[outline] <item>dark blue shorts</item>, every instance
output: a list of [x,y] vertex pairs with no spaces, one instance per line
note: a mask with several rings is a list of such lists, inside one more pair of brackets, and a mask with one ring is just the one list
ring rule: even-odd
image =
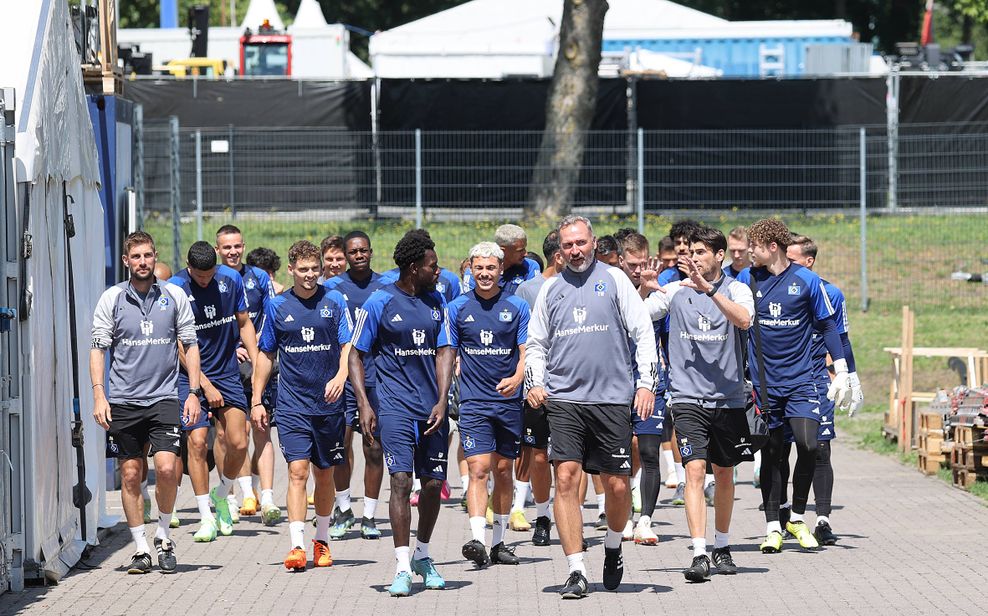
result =
[[786,420],[797,418],[810,419],[817,422],[821,421],[823,414],[821,398],[826,402],[826,389],[821,389],[817,382],[809,381],[788,386],[768,388],[768,400],[769,412],[767,416],[770,430],[783,426]]
[[636,412],[632,409],[633,434],[637,436],[642,435],[651,435],[662,436],[664,431],[664,427],[666,412],[666,402],[663,395],[657,394],[655,400],[655,404],[653,413],[648,420],[641,420]]
[[[206,375],[210,382],[218,389],[224,400],[224,408],[229,407],[239,410],[249,416],[248,409],[249,405],[245,396],[239,372],[226,375],[218,376]],[[211,413],[215,415],[220,409],[210,409],[206,399],[203,395],[200,399],[202,410],[199,421],[192,425],[186,425],[183,419],[182,430],[189,431],[200,428],[208,428],[210,424],[209,417]],[[185,374],[179,373],[179,401],[183,405],[189,394],[188,378]]]
[[[816,379],[817,389],[819,393],[819,402],[820,414],[818,418],[819,422],[817,441],[829,441],[836,438],[835,425],[835,407],[834,402],[828,399],[826,394],[831,382],[830,377],[823,369]],[[784,434],[787,442],[792,443],[795,441],[787,423]]]
[[515,459],[519,456],[524,420],[521,400],[511,403],[465,401],[460,403],[458,426],[462,446],[466,457],[494,452],[505,458]]
[[428,477],[446,480],[448,454],[449,421],[445,416],[439,430],[428,436],[423,435],[429,426],[426,420],[417,418],[406,413],[380,409],[378,417],[381,428],[381,441],[384,457],[390,474],[403,473],[411,473],[420,478]]
[[[345,415],[346,425],[358,433],[362,433],[359,423],[359,415],[356,400],[352,386],[348,381],[345,385],[344,395]],[[366,395],[373,410],[377,413],[379,412],[379,402],[376,391],[376,387],[372,386],[365,386]],[[375,439],[380,439],[381,431],[380,419],[379,419],[374,435]]]
[[338,413],[327,415],[310,415],[277,409],[279,444],[286,461],[290,463],[297,460],[309,460],[319,468],[324,469],[345,463],[344,446],[345,426],[343,414]]

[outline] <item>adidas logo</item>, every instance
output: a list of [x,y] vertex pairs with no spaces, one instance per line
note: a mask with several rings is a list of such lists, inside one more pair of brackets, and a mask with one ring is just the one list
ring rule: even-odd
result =
[[475,321],[474,317],[471,315],[470,315],[463,321],[466,323],[470,323]]
[[621,464],[620,468],[624,469],[626,468],[630,469],[631,467],[630,462],[627,460],[626,460]]
[[399,322],[403,321],[402,316],[401,318],[400,314],[396,314],[391,320],[391,322]]
[[337,453],[334,457],[333,459],[336,460],[342,460],[343,458],[343,456],[339,453]]
[[293,315],[289,314],[284,320],[284,322],[294,322],[295,319],[294,319]]
[[742,455],[752,455],[750,448],[746,448],[742,453]]
[[442,473],[444,470],[442,466],[441,465],[437,465],[433,470],[432,468],[432,472],[437,473]]
[[831,433],[830,429],[825,429],[822,434],[826,436],[831,434]]

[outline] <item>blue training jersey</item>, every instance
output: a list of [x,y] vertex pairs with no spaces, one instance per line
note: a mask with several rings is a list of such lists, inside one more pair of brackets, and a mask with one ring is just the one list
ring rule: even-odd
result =
[[241,268],[240,272],[248,303],[248,315],[252,322],[259,335],[262,328],[266,306],[269,299],[275,297],[274,289],[268,274],[260,268],[244,264]]
[[[541,269],[537,262],[530,258],[526,257],[521,263],[511,267],[503,272],[499,281],[499,285],[502,291],[506,295],[514,295],[517,287],[527,280],[531,279],[541,274]],[[471,290],[476,287],[476,283],[468,266],[464,273],[464,279],[465,287]]]
[[517,347],[527,342],[530,311],[527,303],[518,297],[501,293],[490,299],[481,299],[473,290],[456,298],[448,307],[450,345],[458,350],[460,361],[460,401],[500,402],[521,402],[523,387],[511,398],[505,398],[496,391],[497,384],[503,379],[515,374],[520,353]]
[[409,295],[394,284],[388,284],[374,292],[359,310],[354,329],[354,346],[363,353],[374,353],[377,370],[377,392],[381,407],[379,414],[398,413],[422,420],[427,419],[438,400],[438,387],[436,377],[436,349],[450,345],[445,299],[437,290],[414,296]]
[[317,285],[315,294],[308,299],[299,298],[291,288],[269,301],[265,311],[265,326],[258,343],[260,352],[277,353],[279,365],[278,387],[276,413],[288,412],[306,415],[326,415],[344,412],[343,396],[331,403],[324,401],[325,385],[339,372],[341,348],[351,340],[352,324],[345,300],[340,293]]
[[[442,295],[447,304],[457,297],[461,294],[460,280],[454,273],[447,269],[441,267],[439,275],[439,279],[436,284],[436,291]],[[400,268],[394,268],[381,274],[381,281],[382,285],[391,284],[397,282],[400,276]]]
[[[335,290],[341,293],[347,305],[351,322],[356,322],[356,311],[361,308],[372,293],[385,285],[381,282],[382,276],[373,272],[368,279],[361,281],[356,281],[351,278],[348,272],[344,272],[322,283],[329,290]],[[374,386],[376,378],[376,370],[373,353],[367,353],[363,360],[365,379],[365,386],[369,387]]]
[[169,282],[182,288],[187,295],[194,314],[200,355],[200,370],[210,378],[240,374],[235,352],[240,342],[240,331],[236,316],[238,312],[247,312],[249,307],[241,275],[225,265],[218,265],[212,280],[205,288],[193,281],[187,269],[180,270]]
[[[821,279],[813,271],[792,262],[780,275],[773,275],[764,267],[746,269],[739,274],[738,281],[746,285],[750,285],[750,278],[754,276],[757,290],[754,299],[760,327],[766,375],[769,387],[777,387],[811,381],[816,371],[813,350],[813,334],[816,328],[816,323],[833,317],[834,310]],[[749,352],[752,382],[756,387],[760,385],[756,360],[754,335],[749,335]]]
[[[821,279],[828,298],[834,310],[834,319],[838,335],[846,335],[849,331],[845,298],[843,292],[835,285],[825,280]],[[815,331],[812,336],[813,344],[813,356],[821,362],[825,362],[827,351],[823,336]]]

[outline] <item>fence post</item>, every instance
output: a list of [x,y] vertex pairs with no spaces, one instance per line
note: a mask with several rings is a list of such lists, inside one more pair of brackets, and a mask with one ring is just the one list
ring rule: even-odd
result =
[[196,195],[196,214],[197,236],[197,241],[203,241],[203,235],[202,175],[201,128],[195,131],[195,151]]
[[645,187],[644,182],[644,131],[640,126],[637,130],[637,182],[636,199],[637,221],[638,232],[644,234],[644,191]]
[[422,180],[422,156],[421,129],[415,129],[415,204],[416,228],[423,228]]
[[866,129],[861,126],[859,134],[859,203],[860,233],[860,257],[861,269],[860,273],[861,297],[861,312],[866,312],[869,304],[868,291],[867,265],[867,154]]
[[181,259],[180,255],[181,245],[181,220],[180,159],[179,124],[177,116],[169,116],[170,137],[169,142],[170,147],[171,191],[171,204],[173,243],[173,264],[176,271],[180,268]]
[[886,98],[887,110],[887,121],[888,191],[887,202],[889,209],[896,210],[898,206],[897,199],[897,165],[899,141],[898,137],[899,125],[899,93],[900,77],[897,69],[893,64],[887,77],[887,94]]
[[144,137],[143,108],[141,104],[134,105],[133,128],[134,149],[133,174],[133,184],[136,202],[137,228],[144,229],[144,193],[145,189],[144,174]]
[[235,196],[234,165],[234,129],[231,123],[228,127],[228,165],[229,187],[229,199],[232,217],[235,221],[237,217],[237,210]]

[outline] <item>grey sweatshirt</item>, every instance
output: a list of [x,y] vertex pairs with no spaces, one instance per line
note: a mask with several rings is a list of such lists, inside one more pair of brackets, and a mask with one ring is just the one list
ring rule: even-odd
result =
[[[655,292],[644,301],[653,319],[663,318],[668,312],[669,320],[668,346],[670,365],[670,404],[689,403],[711,408],[741,408],[745,406],[746,389],[742,341],[738,329],[727,318],[710,297],[693,289],[681,286],[681,282],[677,281],[662,287],[665,293]],[[755,312],[750,288],[727,276],[716,292],[745,308],[750,316]]]
[[[584,273],[576,273],[567,268],[558,275],[546,280],[536,300],[529,326],[529,338],[526,347],[526,384],[528,388],[544,387],[550,399],[579,404],[631,404],[637,387],[655,391],[657,355],[652,324],[644,304],[628,277],[619,269],[596,261]],[[636,343],[636,359],[640,374],[636,383],[633,375],[629,337]]]
[[164,281],[158,281],[153,284],[146,298],[142,299],[129,282],[124,281],[104,291],[94,311],[92,334],[92,347],[109,351],[109,376],[105,389],[107,400],[112,404],[136,404],[147,406],[162,400],[178,397],[178,349],[176,341],[180,340],[187,348],[197,344],[194,316],[187,296],[178,286]]

